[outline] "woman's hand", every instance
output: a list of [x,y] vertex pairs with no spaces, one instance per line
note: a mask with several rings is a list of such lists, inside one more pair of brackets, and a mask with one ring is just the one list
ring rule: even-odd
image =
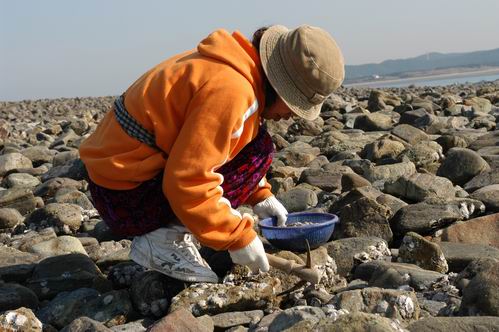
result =
[[229,250],[230,256],[234,264],[244,265],[248,266],[253,273],[257,273],[260,271],[264,272],[268,272],[270,268],[268,260],[262,242],[257,235],[254,240],[249,244],[245,247],[234,251]]
[[288,213],[285,207],[272,195],[266,199],[261,202],[257,204],[253,207],[253,212],[261,219],[272,217],[274,216],[277,217],[277,226],[281,227],[285,225],[286,223]]

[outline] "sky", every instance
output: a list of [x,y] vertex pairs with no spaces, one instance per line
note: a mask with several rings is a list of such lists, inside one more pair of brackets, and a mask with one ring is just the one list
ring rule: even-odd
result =
[[328,31],[340,45],[347,64],[378,63],[385,60],[412,57],[431,52],[464,52],[499,48],[499,0],[466,1],[462,0],[301,0],[253,0],[249,1],[227,0],[196,1],[140,0],[0,0],[0,101],[13,101],[27,99],[116,95],[121,93],[143,73],[156,64],[177,53],[196,47],[197,43],[214,30],[221,28],[231,31],[238,30],[248,37],[259,27],[276,24],[281,24],[291,28],[306,24],[318,26]]

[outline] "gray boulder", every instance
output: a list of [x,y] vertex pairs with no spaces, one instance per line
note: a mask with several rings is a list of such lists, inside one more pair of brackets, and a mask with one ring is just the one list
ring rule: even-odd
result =
[[463,315],[497,316],[499,316],[499,262],[497,261],[486,269],[480,272],[473,278],[469,284],[463,291],[463,296],[460,311]]
[[431,197],[450,198],[455,197],[455,189],[451,181],[446,178],[423,173],[416,173],[409,176],[403,176],[392,182],[385,182],[384,188],[384,192],[410,201],[421,202]]
[[341,221],[339,224],[339,229],[335,236],[336,239],[344,237],[351,237],[374,236],[381,238],[390,243],[393,235],[390,226],[389,221],[393,214],[391,210],[387,207],[378,203],[372,199],[364,197],[355,201],[350,204],[343,207],[339,212],[339,216]]
[[401,320],[415,320],[419,318],[420,308],[415,293],[411,291],[398,290],[392,289],[385,289],[374,287],[371,287],[358,290],[351,290],[342,292],[338,294],[332,299],[330,303],[334,304],[336,308],[343,309],[350,312],[359,311],[367,313],[377,314],[389,318]]
[[499,331],[499,317],[487,317],[484,316],[480,317],[426,317],[411,324],[407,327],[410,332],[424,332],[428,331],[441,332],[457,331],[464,332],[487,331]]
[[316,206],[318,202],[317,194],[313,191],[309,189],[303,188],[294,188],[277,196],[278,200],[284,205],[289,212],[298,212],[307,210]]
[[447,178],[456,184],[463,185],[479,173],[488,171],[490,168],[486,161],[475,152],[469,149],[463,148],[453,148],[448,151],[445,159],[442,163],[437,172],[437,175],[442,176]]
[[495,184],[493,185],[489,185],[481,188],[477,190],[470,195],[471,198],[478,200],[484,203],[487,211],[492,212],[499,212],[499,184]]
[[0,177],[5,176],[9,171],[18,169],[29,168],[33,167],[31,160],[20,153],[16,152],[8,153],[0,156]]
[[430,138],[425,132],[413,126],[406,124],[398,124],[391,132],[392,134],[402,139],[412,145],[417,143],[421,141],[426,141]]
[[440,246],[449,266],[449,271],[454,272],[460,272],[470,263],[475,260],[487,258],[499,259],[499,249],[485,245],[477,244],[462,243],[446,242],[440,242]]
[[424,269],[436,271],[442,273],[446,273],[448,270],[448,265],[440,246],[436,243],[428,241],[418,234],[413,232],[409,232],[403,237],[402,244],[399,249],[398,261],[405,263],[412,263]]
[[443,274],[433,271],[423,269],[413,264],[388,262],[379,260],[373,260],[359,265],[355,270],[353,278],[357,279],[361,279],[369,282],[369,286],[385,288],[392,288],[396,289],[407,284],[417,290],[421,290],[428,289],[431,285],[444,276]]
[[329,242],[324,245],[328,253],[336,262],[338,274],[342,276],[348,276],[353,270],[355,266],[363,262],[380,259],[391,255],[386,241],[377,237],[351,237]]

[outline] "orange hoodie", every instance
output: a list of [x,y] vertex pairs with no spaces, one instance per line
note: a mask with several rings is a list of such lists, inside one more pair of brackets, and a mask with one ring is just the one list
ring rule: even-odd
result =
[[[90,177],[96,184],[110,189],[121,190],[132,189],[163,171],[163,191],[173,210],[182,223],[190,230],[203,245],[219,250],[229,249],[234,250],[242,248],[251,242],[256,235],[252,227],[253,219],[247,216],[242,217],[223,196],[222,184],[223,176],[216,172],[218,168],[235,157],[257,134],[260,124],[260,115],[264,105],[264,95],[262,87],[261,66],[258,53],[249,41],[236,31],[231,35],[223,29],[211,34],[198,45],[197,49],[170,58],[150,70],[137,80],[125,93],[125,108],[142,126],[155,135],[156,144],[163,152],[158,151],[128,136],[119,125],[113,112],[107,113],[93,134],[80,145],[80,155],[87,168]],[[253,205],[270,196],[270,186],[263,178],[258,188],[250,197],[246,203]]]

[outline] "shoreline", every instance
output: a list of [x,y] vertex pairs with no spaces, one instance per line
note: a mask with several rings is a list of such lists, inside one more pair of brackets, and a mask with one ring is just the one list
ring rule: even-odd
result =
[[396,83],[402,83],[414,81],[427,80],[435,80],[449,78],[458,77],[462,77],[478,75],[491,74],[499,74],[499,67],[495,67],[497,68],[492,68],[481,70],[465,71],[453,73],[439,74],[418,76],[407,78],[380,80],[361,82],[345,84],[344,87],[368,86],[373,84]]

